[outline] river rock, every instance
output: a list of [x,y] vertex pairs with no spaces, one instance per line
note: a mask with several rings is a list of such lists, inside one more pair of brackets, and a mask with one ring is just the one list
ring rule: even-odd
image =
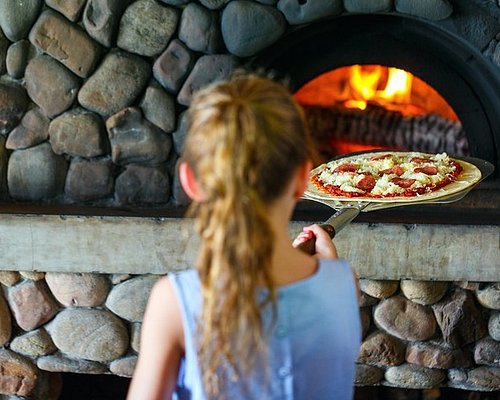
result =
[[374,366],[362,364],[356,364],[355,378],[354,383],[357,386],[372,386],[378,384],[382,379],[385,371],[381,368]]
[[126,108],[107,119],[106,124],[108,135],[111,145],[111,150],[113,162],[120,165],[126,165],[132,163],[140,163],[145,165],[154,166],[159,164],[167,160],[172,144],[171,137],[165,133],[159,128],[143,118],[140,110],[136,108]]
[[448,0],[422,0],[417,2],[410,0],[395,0],[395,7],[398,12],[435,21],[446,19],[453,13],[453,7]]
[[111,291],[106,302],[106,307],[115,314],[124,319],[133,322],[138,322],[142,321],[147,302],[152,288],[159,278],[157,275],[146,275],[133,278],[115,286]]
[[65,17],[74,22],[78,19],[83,8],[85,4],[86,0],[46,0],[45,3],[50,7],[64,15]]
[[37,17],[43,2],[42,0],[25,0],[21,1],[13,0],[4,0],[0,2],[0,26],[4,33],[11,42],[15,42],[26,37]]
[[27,66],[25,74],[26,87],[28,94],[33,101],[42,109],[43,113],[49,117],[57,116],[69,108],[73,103],[77,95],[80,84],[78,78],[60,63],[47,55],[39,55],[31,60]]
[[10,45],[7,51],[5,60],[7,73],[12,77],[18,79],[22,78],[24,76],[26,67],[29,61],[37,55],[38,53],[35,47],[27,40],[23,39]]
[[359,284],[360,290],[370,296],[378,299],[382,299],[387,298],[393,295],[397,290],[399,286],[399,281],[395,280],[383,280],[363,279],[359,279]]
[[481,305],[487,308],[496,310],[500,310],[500,282],[488,284],[484,287],[477,290],[476,295],[478,300]]
[[500,342],[488,337],[482,339],[475,343],[474,350],[474,359],[477,364],[481,365],[485,365],[495,367],[500,367]]
[[156,80],[167,90],[172,93],[177,93],[179,90],[185,78],[191,69],[194,62],[193,55],[179,39],[174,39],[168,46],[164,52],[158,57],[153,66],[153,74]]
[[56,346],[64,353],[72,358],[81,358],[87,360],[101,362],[106,362],[111,361],[120,357],[125,353],[128,347],[128,333],[125,324],[118,318],[111,313],[105,310],[76,308],[68,308],[59,313],[47,328]]
[[490,336],[495,340],[500,341],[500,312],[495,312],[497,313],[492,313],[489,319],[488,326],[488,331]]
[[66,179],[65,192],[73,201],[82,202],[100,199],[108,196],[112,194],[114,190],[114,167],[110,159],[95,159],[89,160],[76,158],[71,161]]
[[11,317],[9,308],[2,294],[0,294],[0,346],[4,346],[6,342],[8,342],[11,336],[12,332]]
[[479,367],[471,370],[455,369],[448,371],[448,386],[467,390],[476,391],[478,390],[483,391],[496,391],[500,386],[500,368],[488,367]]
[[9,134],[5,145],[7,149],[14,150],[23,149],[35,146],[48,139],[49,133],[49,125],[50,121],[39,108],[34,108],[27,112],[22,119],[20,124]]
[[404,364],[399,366],[389,367],[385,373],[385,379],[391,384],[400,388],[417,389],[423,389],[437,387],[445,378],[445,372],[437,369],[432,369],[410,364]]
[[200,3],[204,6],[212,10],[220,9],[221,8],[229,2],[231,0],[200,0]]
[[39,271],[19,271],[20,275],[24,278],[29,279],[27,280],[39,281],[44,279],[45,277],[45,272]]
[[146,86],[150,77],[151,69],[147,62],[138,56],[128,53],[120,51],[113,51],[108,54],[94,74],[87,80],[81,88],[78,94],[78,100],[82,106],[103,116],[109,116],[130,105],[138,96]]
[[286,22],[281,13],[276,8],[256,3],[246,0],[234,0],[229,3],[222,12],[221,21],[221,29],[224,42],[229,52],[237,56],[244,57],[252,56],[277,41],[284,34],[286,27]]
[[38,370],[29,359],[6,349],[0,349],[0,363],[1,367],[0,372],[0,393],[5,395],[28,396],[34,391],[38,378]]
[[140,341],[141,335],[142,323],[132,323],[131,326],[131,336],[130,343],[131,347],[135,352],[139,353],[140,349]]
[[393,0],[344,0],[344,6],[347,11],[353,13],[369,13],[386,12],[392,10]]
[[165,132],[172,132],[175,128],[176,119],[175,112],[175,99],[163,89],[161,87],[153,86],[149,86],[146,90],[143,98],[140,104],[144,117]]
[[462,281],[457,281],[453,283],[453,284],[463,289],[469,290],[472,291],[477,291],[479,288],[481,284],[480,282]]
[[123,273],[119,274],[112,274],[110,277],[110,278],[112,285],[115,285],[123,282],[131,278],[131,274]]
[[404,362],[405,356],[405,344],[398,339],[383,332],[377,331],[369,336],[362,342],[358,358],[358,363],[381,366],[391,366],[398,365]]
[[38,327],[51,319],[58,312],[58,306],[44,281],[26,281],[8,289],[8,301],[13,314],[18,325],[25,331],[29,331]]
[[135,356],[130,356],[116,360],[110,363],[109,368],[112,374],[128,378],[132,377],[135,367],[137,363],[138,357],[134,355]]
[[67,273],[47,272],[45,279],[47,284],[55,298],[63,305],[67,307],[73,306],[82,307],[97,307],[103,304],[107,296],[110,289],[110,283],[106,276],[98,274],[82,273]]
[[119,204],[146,204],[165,203],[169,200],[170,194],[170,179],[168,173],[159,168],[154,168],[131,164],[127,166],[124,172],[119,175],[116,180],[115,189],[116,199]]
[[15,285],[20,279],[20,276],[18,271],[0,271],[0,283],[8,287]]
[[166,47],[176,30],[179,18],[179,14],[177,9],[170,7],[163,6],[154,0],[139,0],[132,3],[125,11],[121,19],[119,29],[117,41],[117,46],[132,53],[147,56],[154,56],[160,54]]
[[179,157],[175,165],[171,190],[172,190],[172,198],[175,205],[180,206],[188,206],[191,200],[185,192],[180,181],[179,176],[179,166],[182,161],[180,157]]
[[221,48],[222,40],[221,33],[219,27],[219,20],[218,13],[210,10],[196,3],[189,3],[183,10],[180,21],[179,34],[179,39],[188,47],[194,51],[211,54],[218,52]]
[[453,349],[441,343],[441,344],[429,342],[415,342],[408,345],[406,356],[406,361],[410,363],[430,368],[446,369],[453,368],[467,368],[473,365],[471,354],[461,349]]
[[84,31],[77,25],[70,22],[58,13],[48,10],[47,9],[39,18],[30,33],[29,38],[32,44],[64,65],[71,71],[78,76],[84,78],[88,77],[92,72],[100,59],[101,49],[99,45]]
[[115,32],[117,32],[121,16],[131,0],[88,0],[84,9],[82,21],[86,30],[92,38],[101,44],[109,48],[113,46],[115,39]]
[[28,99],[26,92],[22,86],[12,83],[8,83],[0,82],[0,134],[4,135],[12,130],[19,122],[23,116],[28,104]]
[[187,111],[183,111],[178,117],[178,125],[176,130],[172,134],[174,149],[178,155],[182,155],[186,138],[187,132],[188,119],[188,115]]
[[293,0],[279,0],[277,7],[285,16],[289,24],[293,25],[304,24],[325,17],[340,14],[343,10],[343,5],[341,0],[317,0],[313,1]]
[[53,151],[57,154],[66,154],[77,157],[83,157],[90,158],[102,155],[106,149],[104,124],[100,116],[90,111],[80,108],[74,108],[64,113],[50,122],[49,131],[50,141]]
[[404,340],[426,340],[430,338],[434,335],[436,328],[436,320],[431,310],[421,305],[412,302],[400,296],[393,296],[391,298],[381,301],[374,311],[374,317],[375,321],[379,326],[390,334]]
[[232,56],[224,54],[217,55],[207,55],[200,57],[197,61],[188,77],[182,87],[177,98],[178,102],[183,105],[188,105],[190,104],[193,93],[206,86],[217,81],[226,79],[236,68],[238,65],[237,59]]
[[79,359],[78,360],[66,357],[60,354],[56,354],[54,355],[50,355],[39,357],[37,360],[37,365],[41,370],[53,372],[59,372],[83,374],[104,374],[108,372],[106,365],[98,362]]
[[443,335],[443,338],[448,345],[458,348],[476,341],[484,337],[487,333],[486,317],[477,305],[475,304],[473,296],[470,291],[457,289],[439,302],[432,306],[438,324]]
[[419,304],[426,305],[434,304],[444,296],[449,286],[448,282],[419,281],[417,280],[402,280],[400,285],[402,291],[406,298]]
[[49,143],[45,142],[37,146],[22,150],[17,150],[12,153],[9,159],[8,168],[8,183],[10,195],[15,199],[20,200],[34,201],[50,199],[62,193],[64,186],[67,168],[67,163],[63,156],[56,155],[52,150]]
[[20,336],[15,337],[10,344],[10,348],[14,351],[23,355],[34,358],[46,355],[56,351],[56,347],[52,341],[49,334],[42,328],[40,328]]
[[378,303],[379,301],[380,300],[376,298],[371,296],[361,291],[360,295],[359,304],[360,307],[369,307]]

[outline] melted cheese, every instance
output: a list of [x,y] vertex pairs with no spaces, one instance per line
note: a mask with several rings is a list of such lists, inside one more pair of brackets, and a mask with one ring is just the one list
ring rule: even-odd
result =
[[[365,157],[354,158],[346,160],[339,160],[333,161],[325,165],[323,171],[319,173],[318,178],[323,184],[337,186],[341,191],[349,192],[364,193],[364,191],[356,187],[357,183],[368,173],[372,175],[376,182],[375,186],[370,193],[374,195],[391,195],[403,193],[407,190],[390,181],[395,178],[412,179],[416,181],[408,188],[415,189],[441,182],[449,173],[454,171],[455,167],[451,164],[447,154],[443,153],[432,156],[425,156],[430,160],[427,162],[420,162],[410,161],[415,157],[421,157],[418,153],[396,154],[377,160],[370,160],[372,154]],[[340,166],[344,165],[348,162],[357,165],[357,172],[334,172],[334,170]],[[415,172],[415,168],[422,168],[427,166],[433,166],[438,169],[438,173],[434,175],[429,175],[422,172]],[[397,174],[381,174],[381,171],[390,169],[398,164],[402,168],[403,172],[399,177]]]

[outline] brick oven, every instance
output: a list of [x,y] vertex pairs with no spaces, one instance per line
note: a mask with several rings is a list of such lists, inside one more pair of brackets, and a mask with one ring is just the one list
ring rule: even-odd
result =
[[[0,298],[0,394],[37,399],[57,399],[65,390],[62,378],[66,373],[130,377],[137,359],[142,316],[151,286],[161,275],[191,266],[197,242],[189,219],[181,218],[188,203],[175,174],[185,135],[185,111],[195,90],[240,68],[265,70],[288,81],[300,102],[305,86],[326,74],[357,65],[398,68],[409,73],[437,92],[450,109],[436,118],[434,105],[423,114],[408,116],[374,107],[372,114],[349,110],[332,118],[331,104],[303,103],[313,131],[321,141],[336,129],[329,122],[355,114],[360,127],[382,111],[381,123],[381,134],[394,131],[401,149],[418,149],[424,139],[436,144],[431,151],[455,151],[459,155],[483,158],[496,166],[496,173],[457,204],[411,207],[363,214],[335,238],[341,255],[350,260],[359,275],[362,292],[361,310],[364,338],[359,357],[356,384],[359,396],[392,390],[426,391],[428,397],[470,391],[486,394],[500,390],[500,218],[500,44],[500,7],[496,1],[440,0],[342,0],[126,0],[33,0],[0,2],[0,280],[4,294]],[[292,237],[305,224],[325,220],[331,211],[305,201],[299,204],[289,231]],[[383,146],[376,138],[362,145]],[[363,137],[363,128],[355,128],[356,137]],[[444,134],[448,140],[434,140]]]

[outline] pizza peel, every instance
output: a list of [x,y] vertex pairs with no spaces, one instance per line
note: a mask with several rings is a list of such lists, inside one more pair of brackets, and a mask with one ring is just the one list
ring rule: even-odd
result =
[[[458,159],[454,158],[467,168],[463,171],[471,175],[466,177],[471,180],[459,180],[454,182],[451,190],[439,189],[430,196],[420,196],[409,198],[400,198],[395,199],[385,198],[381,199],[371,198],[344,198],[336,197],[327,193],[318,192],[310,182],[301,199],[314,201],[328,206],[336,211],[330,218],[320,225],[329,235],[332,239],[348,224],[362,212],[374,211],[403,206],[433,204],[444,204],[458,201],[465,197],[474,187],[491,174],[494,170],[494,166],[489,162],[478,158],[470,157],[463,157]],[[315,238],[314,236],[296,247],[309,254],[314,254],[315,246]],[[343,156],[337,159],[347,157]],[[315,170],[310,174],[312,176]]]

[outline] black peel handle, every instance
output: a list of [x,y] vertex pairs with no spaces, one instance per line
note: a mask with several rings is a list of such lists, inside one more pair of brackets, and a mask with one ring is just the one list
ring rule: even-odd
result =
[[[312,255],[316,253],[315,249],[316,237],[313,235],[312,237],[304,242],[303,242],[297,246],[298,249],[303,251],[308,254]],[[327,232],[332,239],[334,238],[336,233],[335,229],[332,225],[328,224],[320,224],[322,225],[318,225]]]

